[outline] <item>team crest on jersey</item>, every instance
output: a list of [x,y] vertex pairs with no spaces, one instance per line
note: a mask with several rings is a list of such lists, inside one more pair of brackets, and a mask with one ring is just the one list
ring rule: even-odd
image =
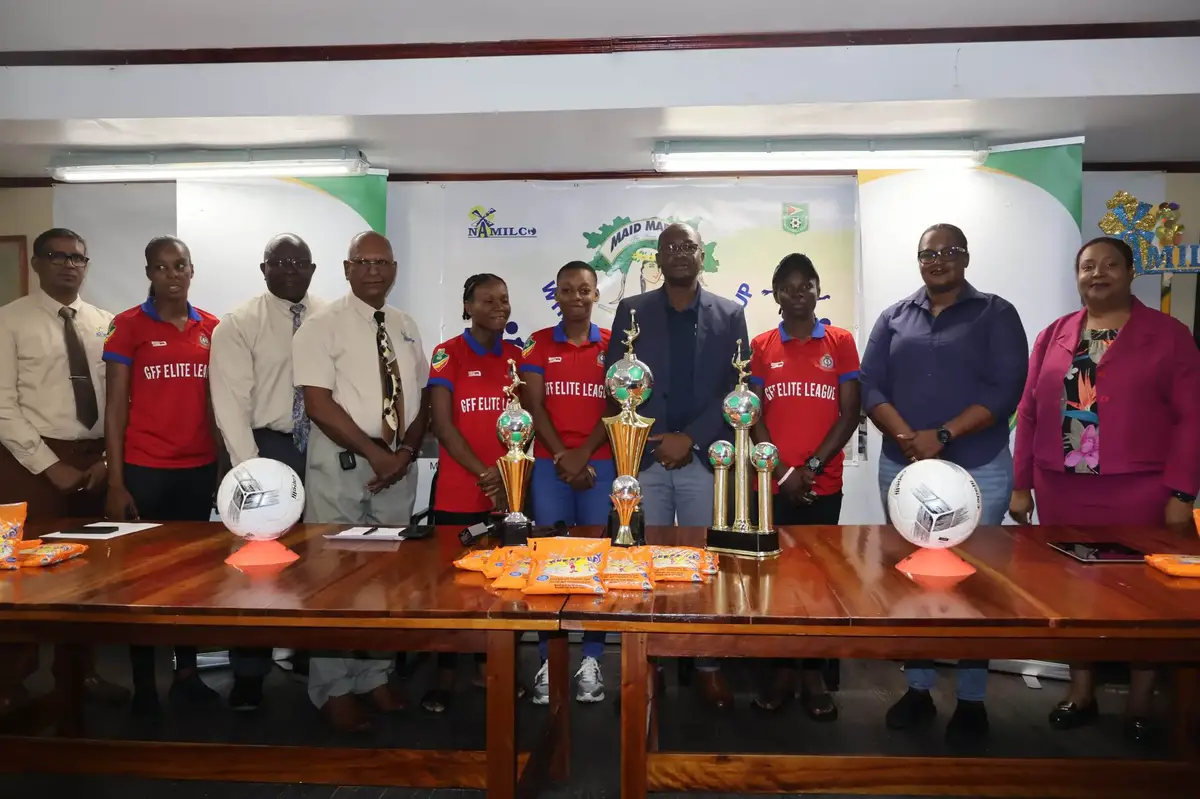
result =
[[116,332],[116,323],[115,319],[111,321],[104,338],[105,344],[109,341]]
[[597,360],[596,361],[597,365],[603,367],[605,364],[605,352],[599,352],[597,356]]
[[535,342],[532,337],[525,345],[522,350],[523,357],[528,357],[530,353],[534,350]]
[[200,334],[198,341],[200,346],[206,349],[210,347],[210,341],[208,336],[204,334]]
[[448,354],[444,348],[438,348],[434,353],[432,358],[431,365],[435,371],[440,371],[448,362],[449,358]]
[[834,363],[831,355],[827,353],[821,357],[820,362],[820,366],[825,369],[830,370],[834,368]]

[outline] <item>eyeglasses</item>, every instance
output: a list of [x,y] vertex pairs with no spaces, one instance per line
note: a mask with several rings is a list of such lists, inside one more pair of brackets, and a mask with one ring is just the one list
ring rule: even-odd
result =
[[355,258],[347,260],[347,263],[360,267],[367,268],[375,267],[382,268],[388,268],[395,267],[397,262],[395,260],[369,259]]
[[46,251],[37,256],[44,259],[57,266],[61,266],[69,263],[72,266],[79,268],[86,267],[89,263],[90,259],[86,256],[76,253],[68,253],[60,251]]
[[701,246],[691,241],[684,241],[670,243],[661,248],[661,251],[669,255],[678,254],[695,254]]
[[917,255],[918,261],[923,264],[932,264],[940,258],[943,262],[950,262],[957,261],[968,253],[966,248],[958,246],[952,246],[937,250],[928,249],[919,251]]
[[312,270],[314,267],[313,261],[306,259],[267,259],[266,264],[274,268],[304,272]]

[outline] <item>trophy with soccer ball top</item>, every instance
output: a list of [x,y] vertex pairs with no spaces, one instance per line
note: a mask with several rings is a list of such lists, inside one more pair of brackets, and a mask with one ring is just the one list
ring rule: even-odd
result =
[[503,389],[508,402],[497,421],[497,434],[500,441],[506,448],[505,454],[497,460],[506,495],[508,512],[502,523],[502,543],[507,547],[526,543],[533,524],[522,511],[535,459],[527,452],[533,437],[533,421],[531,416],[521,405],[517,397],[518,387],[523,384],[519,377],[515,361],[508,359],[510,385]]
[[625,331],[625,355],[607,369],[605,385],[608,392],[621,408],[617,415],[603,419],[612,450],[617,474],[611,496],[614,506],[609,517],[607,531],[615,546],[631,546],[645,543],[644,518],[640,507],[641,491],[637,478],[643,454],[654,420],[637,414],[635,409],[648,399],[652,394],[653,376],[648,366],[636,358],[633,351],[633,344],[640,332],[635,316],[636,312],[631,310],[630,328]]
[[[755,446],[751,444],[750,430],[759,419],[762,411],[761,401],[746,385],[749,360],[742,360],[742,342],[739,338],[737,345],[737,353],[732,362],[738,373],[737,386],[723,400],[722,409],[725,420],[734,430],[734,442],[719,441],[709,446],[709,458],[714,470],[714,496],[712,525],[707,532],[706,544],[709,549],[745,557],[764,558],[780,554],[778,534],[774,528],[771,510],[771,474],[778,460],[778,452],[773,444],[762,442]],[[757,472],[759,509],[757,526],[751,523],[750,498],[751,464]],[[731,466],[733,473],[733,520],[729,522],[728,503],[728,483]]]

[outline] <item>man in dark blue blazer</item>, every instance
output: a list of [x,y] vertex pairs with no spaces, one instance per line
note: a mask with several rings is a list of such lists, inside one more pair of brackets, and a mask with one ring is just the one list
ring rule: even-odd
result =
[[[702,290],[699,280],[705,257],[703,242],[690,225],[675,223],[663,230],[658,241],[657,261],[664,279],[664,287],[620,301],[615,314],[606,362],[610,364],[624,356],[625,330],[629,329],[633,309],[641,332],[634,345],[635,355],[650,367],[654,380],[651,397],[638,412],[655,420],[638,477],[642,488],[642,508],[647,526],[710,526],[714,478],[706,456],[709,445],[718,439],[731,439],[733,433],[722,417],[722,400],[735,386],[737,375],[732,363],[740,339],[743,358],[749,358],[750,344],[743,307],[734,302]],[[730,707],[733,699],[714,661],[697,660],[701,698],[716,708]]]

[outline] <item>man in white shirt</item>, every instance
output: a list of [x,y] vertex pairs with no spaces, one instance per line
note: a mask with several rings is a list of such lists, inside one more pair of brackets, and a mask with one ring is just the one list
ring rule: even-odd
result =
[[[224,317],[212,335],[209,377],[214,413],[233,466],[259,456],[287,463],[304,481],[309,424],[301,390],[292,386],[292,336],[313,313],[325,306],[324,301],[307,294],[315,268],[308,245],[295,234],[280,234],[267,243],[260,268],[268,289]],[[228,699],[235,710],[254,710],[261,704],[263,681],[272,669],[271,649],[232,649],[230,655],[235,679]]]
[[[83,237],[67,229],[51,229],[35,238],[30,264],[40,284],[28,294],[0,308],[0,447],[0,504],[26,502],[28,521],[70,518],[103,519],[107,473],[103,430],[105,370],[101,352],[114,315],[79,299],[89,262]],[[0,710],[23,697],[21,683],[36,667],[37,646],[7,645],[0,647]],[[128,691],[91,674],[84,683],[90,697],[118,703],[128,698]]]
[[[428,426],[427,380],[429,367],[416,325],[408,315],[385,303],[396,276],[396,263],[388,239],[370,231],[354,237],[344,268],[351,292],[332,303],[305,323],[293,338],[294,384],[303,387],[306,408],[312,424],[309,441],[306,522],[402,526],[410,520],[418,478],[412,467]],[[394,658],[388,653],[369,653],[363,658],[350,657],[347,653],[325,653],[310,660],[309,696],[339,730],[361,730],[370,725],[355,695],[367,695],[384,712],[402,709],[403,701],[388,684]]]

